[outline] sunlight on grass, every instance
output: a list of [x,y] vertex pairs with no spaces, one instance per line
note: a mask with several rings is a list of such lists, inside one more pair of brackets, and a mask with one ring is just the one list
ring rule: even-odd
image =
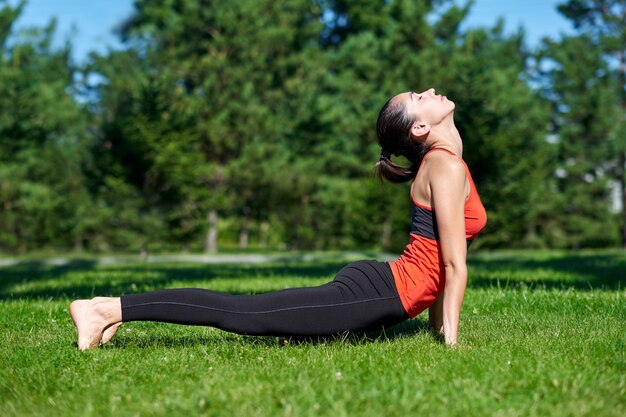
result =
[[477,416],[623,416],[626,412],[626,337],[623,329],[626,322],[625,257],[620,251],[585,254],[545,253],[476,254],[470,263],[470,281],[462,316],[461,343],[457,350],[447,348],[425,331],[425,315],[378,333],[301,342],[271,337],[244,337],[209,328],[138,322],[125,324],[109,345],[86,353],[75,350],[75,332],[66,308],[72,298],[126,293],[183,286],[203,287],[236,293],[254,293],[293,286],[324,284],[345,262],[335,257],[324,260],[247,265],[147,264],[97,265],[80,261],[59,267],[32,263],[0,268],[0,367],[0,405],[2,416],[133,415],[349,416],[414,415]]

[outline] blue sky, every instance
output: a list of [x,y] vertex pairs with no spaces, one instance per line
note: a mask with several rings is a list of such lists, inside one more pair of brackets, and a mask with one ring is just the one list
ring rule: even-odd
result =
[[[58,28],[57,37],[59,42],[71,37],[75,59],[80,62],[86,58],[89,51],[93,50],[104,52],[107,48],[120,46],[112,29],[133,11],[133,0],[28,0],[25,10],[17,25],[18,27],[33,26],[44,26],[54,15],[58,20]],[[499,16],[505,19],[507,31],[516,31],[521,24],[525,29],[529,46],[535,46],[543,36],[556,37],[562,32],[571,31],[571,24],[556,12],[556,6],[564,0],[476,0],[466,25],[470,27],[479,26],[493,26]],[[11,4],[16,4],[19,0],[7,0]]]

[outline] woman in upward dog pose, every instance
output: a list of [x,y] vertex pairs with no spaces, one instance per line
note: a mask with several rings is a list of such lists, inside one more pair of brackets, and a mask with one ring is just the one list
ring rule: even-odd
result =
[[[396,95],[383,106],[377,119],[377,134],[381,152],[376,168],[378,174],[389,181],[397,183],[411,181],[410,196],[414,205],[410,240],[401,256],[393,262],[359,261],[349,264],[339,271],[333,281],[317,287],[294,288],[255,295],[233,295],[197,288],[170,289],[115,297],[98,297],[88,300],[76,300],[71,303],[70,312],[78,334],[78,348],[84,350],[108,342],[114,335],[121,323],[132,321],[155,321],[192,325],[205,325],[240,334],[305,337],[326,336],[345,332],[371,330],[393,325],[416,316],[428,307],[430,326],[444,337],[445,343],[454,346],[457,342],[460,314],[467,282],[466,256],[468,245],[486,225],[486,214],[467,166],[462,158],[463,144],[453,118],[455,104],[432,89],[419,93],[411,91]],[[404,156],[413,164],[408,168],[392,163],[392,156]]]

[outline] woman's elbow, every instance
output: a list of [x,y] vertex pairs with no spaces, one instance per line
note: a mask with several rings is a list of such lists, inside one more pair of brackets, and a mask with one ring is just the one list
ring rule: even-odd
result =
[[446,274],[446,279],[452,278],[467,279],[467,266],[465,260],[447,260],[443,262]]

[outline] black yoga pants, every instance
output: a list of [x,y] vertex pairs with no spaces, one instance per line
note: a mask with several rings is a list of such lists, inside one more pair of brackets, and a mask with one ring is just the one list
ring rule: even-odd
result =
[[293,288],[255,295],[233,295],[202,289],[173,289],[121,296],[122,321],[154,321],[192,325],[205,325],[240,334],[253,335],[296,337],[328,336],[351,331],[379,330],[383,327],[394,325],[409,318],[400,301],[389,264],[385,262],[369,261],[356,261],[344,267],[330,283],[315,287]]

